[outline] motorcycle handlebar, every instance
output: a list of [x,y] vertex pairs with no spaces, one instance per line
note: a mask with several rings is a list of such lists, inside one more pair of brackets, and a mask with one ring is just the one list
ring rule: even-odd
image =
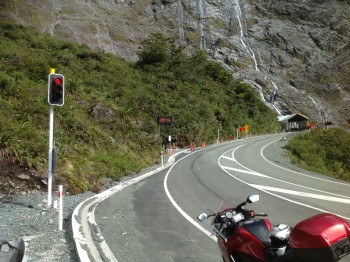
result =
[[259,216],[265,216],[263,217],[269,216],[265,213],[255,213],[255,211],[253,210],[244,210],[245,217],[248,218],[246,219],[253,218]]
[[255,213],[255,216],[269,216],[265,213]]

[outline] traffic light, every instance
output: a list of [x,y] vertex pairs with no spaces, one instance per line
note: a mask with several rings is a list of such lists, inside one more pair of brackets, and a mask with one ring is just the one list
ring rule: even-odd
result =
[[58,106],[62,106],[64,103],[64,76],[60,74],[51,74],[49,75],[48,84],[48,103],[51,105]]

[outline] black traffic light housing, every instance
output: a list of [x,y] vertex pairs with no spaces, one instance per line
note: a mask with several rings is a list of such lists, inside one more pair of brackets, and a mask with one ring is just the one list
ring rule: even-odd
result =
[[57,106],[62,106],[64,103],[64,76],[60,74],[50,74],[48,80],[48,102],[50,105]]

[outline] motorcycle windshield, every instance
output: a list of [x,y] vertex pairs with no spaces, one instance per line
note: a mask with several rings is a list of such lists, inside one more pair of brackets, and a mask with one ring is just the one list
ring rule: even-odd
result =
[[219,212],[221,213],[231,209],[235,210],[236,206],[243,202],[241,197],[233,197],[226,199],[222,200],[219,204]]

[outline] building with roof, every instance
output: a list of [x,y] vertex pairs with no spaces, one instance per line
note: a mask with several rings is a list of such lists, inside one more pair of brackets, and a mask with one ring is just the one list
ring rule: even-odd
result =
[[282,129],[284,129],[286,131],[298,131],[308,129],[310,119],[307,117],[299,113],[297,113],[290,115],[278,116],[278,121],[280,122]]

